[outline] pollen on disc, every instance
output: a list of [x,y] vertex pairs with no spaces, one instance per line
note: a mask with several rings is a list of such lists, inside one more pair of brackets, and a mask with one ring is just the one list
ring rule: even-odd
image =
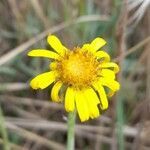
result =
[[60,74],[61,80],[69,85],[71,85],[77,87],[82,87],[89,86],[92,82],[92,81],[96,80],[98,74],[97,69],[98,71],[98,63],[94,56],[90,53],[82,51],[82,50],[78,48],[73,51],[71,51],[64,56],[65,57],[60,60],[58,64],[58,69]]

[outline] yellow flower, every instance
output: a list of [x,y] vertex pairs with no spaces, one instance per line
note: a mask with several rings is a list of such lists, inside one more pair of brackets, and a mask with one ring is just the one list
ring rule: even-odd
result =
[[[50,84],[54,83],[51,92],[51,97],[53,101],[57,102],[61,102],[63,98],[60,98],[60,91],[62,88],[65,89],[64,102],[65,108],[68,113],[76,109],[79,115],[81,121],[85,121],[91,118],[97,118],[100,114],[100,109],[104,110],[108,108],[108,103],[107,96],[111,96],[119,89],[120,85],[115,79],[115,75],[119,70],[118,65],[110,61],[110,56],[105,52],[99,49],[105,45],[106,41],[104,39],[97,37],[99,38],[94,39],[91,43],[85,44],[81,47],[76,47],[70,50],[64,46],[56,36],[52,35],[47,37],[47,41],[54,50],[38,49],[33,50],[28,53],[28,56],[37,57],[45,57],[51,59],[52,61],[49,66],[51,71],[46,72],[35,77],[30,83],[31,87],[34,89],[44,89],[50,85]],[[104,87],[108,89],[106,94]]]

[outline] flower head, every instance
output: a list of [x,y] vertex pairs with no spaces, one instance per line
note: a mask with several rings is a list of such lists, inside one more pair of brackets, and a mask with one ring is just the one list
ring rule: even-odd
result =
[[[51,59],[52,61],[50,64],[50,70],[44,73],[37,76],[31,80],[30,84],[33,89],[43,89],[47,87],[54,82],[51,92],[51,97],[53,101],[57,102],[61,102],[62,98],[60,96],[60,90],[64,87],[65,91],[64,98],[64,103],[66,111],[69,112],[73,111],[76,109],[82,122],[92,118],[97,118],[100,114],[100,109],[104,110],[108,108],[108,103],[107,96],[111,96],[119,89],[120,85],[115,79],[115,74],[119,71],[119,67],[116,63],[110,62],[110,56],[104,51],[98,50],[106,44],[105,40],[99,37],[93,40],[91,43],[85,44],[81,47],[76,47],[70,50],[64,46],[56,36],[51,35],[46,39],[50,45],[54,50],[39,49],[31,50],[28,54],[28,56],[37,57],[45,57]],[[105,88],[109,89],[106,94]]]

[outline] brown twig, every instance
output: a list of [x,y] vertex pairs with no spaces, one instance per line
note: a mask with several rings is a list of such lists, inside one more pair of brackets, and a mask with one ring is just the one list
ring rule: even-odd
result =
[[[22,127],[31,129],[44,130],[62,131],[66,131],[67,130],[67,126],[66,123],[61,122],[51,121],[40,119],[30,119],[18,118],[10,117],[6,117],[6,125],[8,121],[9,122]],[[102,134],[106,134],[110,133],[111,130],[110,127],[98,126],[88,125],[84,125],[76,124],[76,132],[80,132],[81,130],[87,132],[97,133]],[[130,137],[136,137],[137,133],[138,133],[138,129],[137,127],[125,126],[123,128],[123,132],[125,136]],[[117,130],[117,126],[116,129],[114,130]],[[36,125],[35,123],[36,121]]]
[[58,150],[62,149],[60,150],[65,150],[65,147],[61,144],[55,142],[47,139],[38,135],[34,133],[21,128],[16,126],[16,125],[13,124],[9,122],[9,123],[7,122],[6,124],[7,128],[13,132],[14,132],[22,137],[27,138],[27,139],[35,142],[39,142],[41,144],[48,146],[50,148],[52,148]]
[[45,15],[43,11],[43,7],[42,9],[39,1],[40,0],[30,0],[31,3],[34,10],[35,10],[36,14],[44,25],[46,29],[49,25],[50,25],[50,24],[47,17]]
[[32,105],[45,108],[54,109],[54,110],[57,109],[63,109],[63,108],[62,104],[59,104],[59,105],[55,103],[47,101],[48,100],[40,99],[26,98],[13,96],[12,94],[12,96],[4,95],[0,95],[0,101],[5,102],[6,102],[7,99],[10,103],[13,102],[15,104],[20,104],[18,105],[22,104],[20,105],[30,106]]
[[6,92],[12,91],[16,91],[25,90],[29,88],[29,85],[25,83],[0,83],[1,87],[0,85],[0,91],[8,91]]
[[[28,150],[25,148],[21,148],[23,147],[16,144],[12,143],[9,142],[10,147],[15,150]],[[0,138],[0,144],[1,144],[5,143],[2,141],[4,140]]]
[[44,38],[49,34],[52,34],[57,32],[65,28],[70,26],[71,25],[80,23],[85,22],[96,21],[102,20],[103,19],[108,20],[110,19],[105,17],[107,16],[97,16],[96,18],[95,14],[92,18],[92,14],[89,18],[89,16],[81,16],[78,18],[74,20],[68,20],[70,21],[63,22],[56,26],[51,27],[38,35],[37,35],[26,42],[15,48],[11,50],[7,53],[0,57],[0,66],[8,62],[14,58],[16,56],[30,48],[30,47]]
[[[148,37],[141,41],[136,45],[126,51],[127,52],[123,54],[123,57],[126,57],[138,50],[142,47],[149,42],[150,42],[150,36],[148,36]],[[120,61],[121,57],[120,56],[116,58],[115,57],[114,61]]]

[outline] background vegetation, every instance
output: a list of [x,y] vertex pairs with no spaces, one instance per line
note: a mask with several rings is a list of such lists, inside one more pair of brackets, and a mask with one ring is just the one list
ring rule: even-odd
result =
[[98,36],[105,38],[108,42],[104,49],[111,54],[113,60],[121,66],[121,70],[118,79],[121,84],[121,90],[110,101],[110,106],[108,110],[104,112],[100,118],[81,124],[77,118],[76,133],[76,150],[149,150],[150,148],[150,72],[150,13],[150,0],[58,0],[1,0],[0,3],[0,150],[61,150],[65,149],[66,141],[66,119],[67,115],[62,106],[62,105],[53,103],[49,101],[50,97],[50,88],[44,91],[33,91],[29,86],[29,82],[32,77],[47,70],[49,61],[37,58],[31,59],[27,57],[27,52],[32,49],[40,47],[49,48],[46,42],[46,36],[51,33],[56,35],[67,45],[71,48],[77,45],[81,45],[89,41]]

